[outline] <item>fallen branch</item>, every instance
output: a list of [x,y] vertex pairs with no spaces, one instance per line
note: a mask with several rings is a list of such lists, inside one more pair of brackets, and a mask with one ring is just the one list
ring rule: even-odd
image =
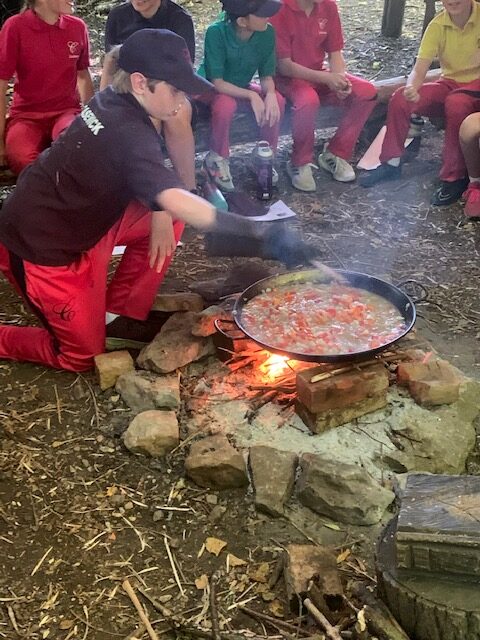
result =
[[159,637],[152,627],[150,622],[128,579],[123,581],[122,586],[131,600],[135,607],[138,613],[139,617],[141,621],[145,627],[151,639],[152,640],[159,640]]
[[379,640],[409,640],[408,636],[400,625],[391,613],[387,606],[366,589],[365,585],[356,582],[352,589],[352,593],[360,600],[364,603],[364,611],[365,621],[370,632],[379,638]]
[[311,601],[308,597],[304,601],[304,605],[309,612],[315,619],[321,627],[325,632],[327,636],[331,640],[343,640],[337,627],[332,626],[328,620],[318,609]]
[[185,592],[181,584],[178,573],[168,541],[166,535],[164,535],[164,542],[168,558],[170,562],[173,574],[181,595],[184,596]]
[[216,601],[216,589],[217,583],[220,577],[220,573],[216,570],[212,575],[210,581],[210,595],[209,593],[210,610],[212,629],[213,640],[221,640],[219,621],[218,611]]

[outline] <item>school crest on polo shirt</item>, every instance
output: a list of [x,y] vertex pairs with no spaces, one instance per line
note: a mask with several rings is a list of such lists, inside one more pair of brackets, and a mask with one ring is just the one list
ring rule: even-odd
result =
[[81,43],[77,41],[69,41],[68,40],[67,45],[69,52],[69,58],[77,58],[80,56],[81,48]]
[[326,35],[327,31],[328,18],[319,18],[318,21],[318,31],[319,35]]

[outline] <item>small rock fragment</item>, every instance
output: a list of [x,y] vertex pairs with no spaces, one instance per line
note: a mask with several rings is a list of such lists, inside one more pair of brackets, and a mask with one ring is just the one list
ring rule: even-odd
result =
[[185,461],[185,469],[188,476],[200,486],[222,489],[246,486],[248,482],[244,459],[242,455],[231,445],[226,437],[222,435],[216,435],[207,437],[192,444],[189,454]]
[[151,410],[142,412],[135,417],[130,424],[123,437],[124,444],[132,453],[142,453],[156,457],[160,457],[165,455],[179,445],[179,427],[176,414],[170,411],[163,411]]
[[95,369],[100,388],[104,390],[114,386],[121,375],[134,370],[134,362],[129,352],[125,350],[123,351],[116,351],[99,354],[94,357]]

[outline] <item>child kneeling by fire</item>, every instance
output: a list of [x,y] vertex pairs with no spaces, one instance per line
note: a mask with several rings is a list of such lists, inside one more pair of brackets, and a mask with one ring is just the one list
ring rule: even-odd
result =
[[[197,94],[214,89],[209,82],[195,75],[184,39],[168,30],[145,29],[132,34],[121,47],[118,61],[119,69],[111,86],[96,95],[59,139],[20,175],[16,188],[0,211],[0,269],[26,300],[44,326],[38,327],[0,326],[0,358],[32,362],[73,371],[83,371],[92,367],[94,356],[105,351],[106,319],[125,317],[142,321],[146,319],[176,244],[179,225],[186,222],[199,229],[264,241],[264,247],[271,246],[270,257],[302,252],[302,242],[274,224],[274,232],[262,233],[256,223],[235,214],[217,211],[211,204],[185,190],[177,175],[164,166],[159,139],[150,117],[162,120],[173,117],[184,104],[186,91]],[[126,250],[107,289],[107,272],[114,245],[126,245]]]

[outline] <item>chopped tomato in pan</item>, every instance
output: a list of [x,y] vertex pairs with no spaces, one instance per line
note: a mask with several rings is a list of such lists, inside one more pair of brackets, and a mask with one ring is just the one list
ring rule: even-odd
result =
[[252,337],[274,348],[298,353],[326,355],[344,354],[361,352],[383,346],[398,338],[405,330],[405,321],[397,308],[384,298],[373,293],[336,283],[328,284],[307,283],[268,289],[246,303],[241,316],[243,325]]

